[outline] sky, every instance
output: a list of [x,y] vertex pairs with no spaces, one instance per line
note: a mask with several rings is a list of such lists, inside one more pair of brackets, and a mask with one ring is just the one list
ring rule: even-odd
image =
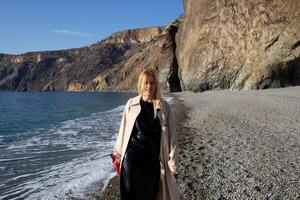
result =
[[21,54],[27,52],[65,49],[72,48],[77,48],[95,43],[109,36],[114,32],[129,29],[167,25],[183,13],[183,9],[182,0],[85,0],[0,0],[0,53],[13,54]]

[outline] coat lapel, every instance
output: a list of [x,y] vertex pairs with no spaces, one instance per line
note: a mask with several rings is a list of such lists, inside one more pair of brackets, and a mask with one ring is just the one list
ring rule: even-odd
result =
[[129,105],[128,110],[128,116],[127,120],[128,126],[127,124],[124,137],[124,141],[123,141],[125,145],[123,145],[122,154],[121,160],[122,160],[125,154],[125,152],[127,148],[128,143],[130,138],[133,127],[136,119],[141,110],[141,107],[139,102],[141,97],[140,95],[138,96],[133,98]]

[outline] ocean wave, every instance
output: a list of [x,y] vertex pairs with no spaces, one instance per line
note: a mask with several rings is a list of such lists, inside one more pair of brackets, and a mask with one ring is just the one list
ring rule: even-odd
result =
[[[44,171],[44,175],[40,177],[32,179],[30,182],[27,182],[20,187],[16,187],[11,190],[6,192],[1,198],[8,198],[13,196],[17,196],[18,198],[41,199],[65,199],[69,196],[83,199],[86,194],[85,187],[99,181],[104,181],[108,179],[111,175],[113,173],[113,169],[110,163],[110,159],[107,157],[101,157],[98,155],[92,155],[94,156],[79,159],[75,159],[71,162],[58,164],[59,165],[52,166],[48,169]],[[21,175],[23,177],[27,177],[27,175]],[[21,177],[19,176],[17,179]]]
[[[112,139],[112,132],[117,132],[115,122],[120,121],[121,115],[122,110],[124,109],[124,105],[111,110],[106,111],[92,114],[86,117],[77,118],[70,120],[64,121],[57,125],[53,125],[50,129],[45,129],[41,128],[34,130],[31,134],[35,136],[28,139],[11,144],[7,148],[8,150],[19,149],[24,149],[28,148],[46,146],[65,145],[71,148],[82,149],[90,147],[90,145],[102,145],[95,141],[99,140]],[[25,134],[30,135],[30,133]]]
[[[88,116],[65,121],[51,127],[47,129],[43,128],[35,129],[32,133],[33,137],[18,141],[6,147],[0,155],[0,162],[10,165],[18,165],[19,170],[26,170],[21,174],[9,179],[0,181],[0,199],[4,198],[15,199],[13,198],[44,199],[66,199],[66,197],[83,197],[85,194],[85,188],[97,181],[105,182],[114,172],[108,156],[111,152],[115,141],[119,125],[121,118],[124,105],[111,110],[92,114]],[[7,168],[1,168],[0,173],[7,173]],[[37,171],[41,166],[43,171]],[[25,172],[30,170],[34,172]]]

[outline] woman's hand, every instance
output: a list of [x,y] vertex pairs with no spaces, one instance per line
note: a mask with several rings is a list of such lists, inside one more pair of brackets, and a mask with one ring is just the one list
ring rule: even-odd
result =
[[115,167],[119,162],[120,164],[120,158],[116,155],[118,154],[115,153],[111,154],[112,162]]
[[120,159],[117,157],[115,157],[115,159],[113,163],[114,167],[115,166],[118,164],[116,163],[120,163]]

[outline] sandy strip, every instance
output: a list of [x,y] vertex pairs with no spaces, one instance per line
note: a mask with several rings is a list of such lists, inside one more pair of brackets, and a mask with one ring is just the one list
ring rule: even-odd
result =
[[[299,189],[300,185],[300,86],[287,88],[249,91],[211,91],[200,93],[185,92],[173,94],[177,99],[172,108],[175,115],[176,128],[179,136],[179,170],[178,185],[181,195],[181,199],[191,200],[212,199],[300,199]],[[116,177],[111,180],[103,194],[96,199],[119,199],[118,192],[118,178]]]

